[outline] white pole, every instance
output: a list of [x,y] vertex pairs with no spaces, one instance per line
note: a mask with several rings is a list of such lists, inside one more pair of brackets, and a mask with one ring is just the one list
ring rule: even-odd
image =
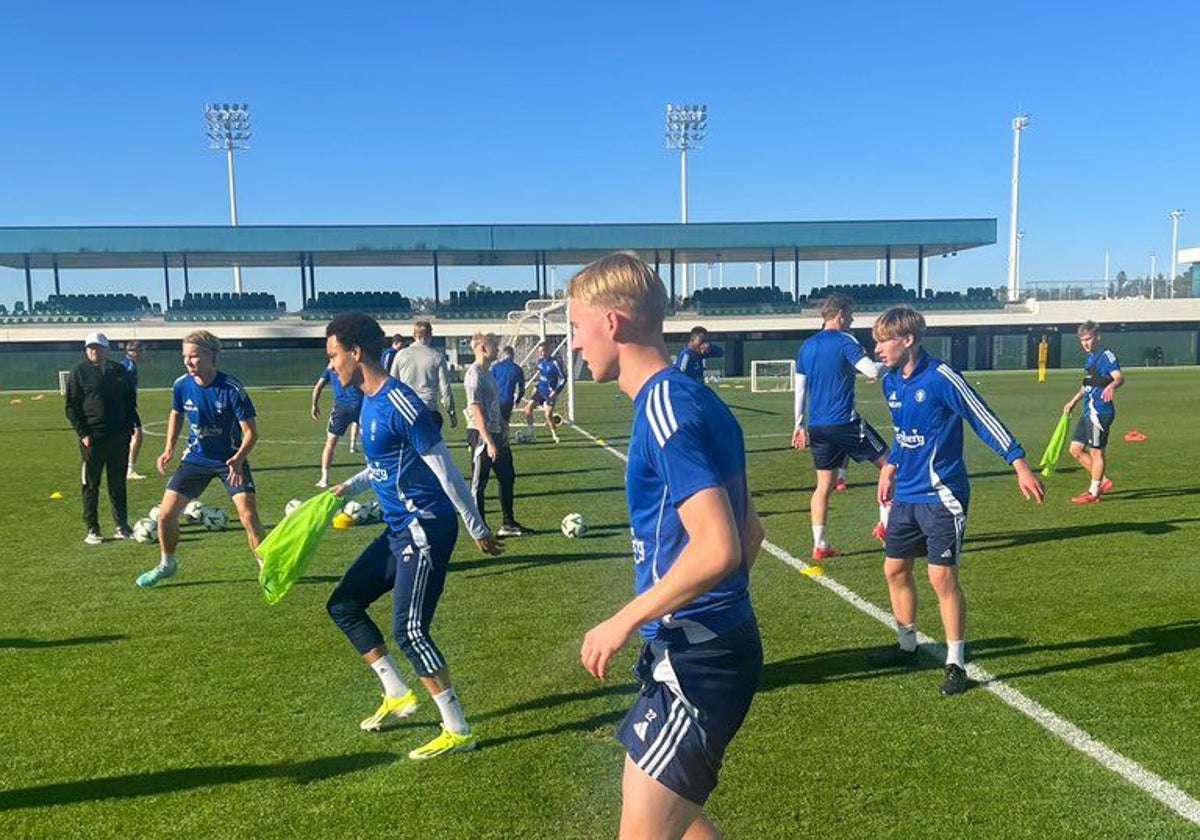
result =
[[763,263],[759,262],[755,264],[756,266],[756,284],[755,282],[756,287],[761,286],[761,278],[762,264]]
[[827,286],[829,285],[830,277],[830,263],[827,259],[824,263],[824,285]]
[[883,261],[878,259],[876,260],[876,286],[883,286]]
[[718,266],[718,280],[720,288],[724,288],[724,262],[720,262]]
[[566,337],[567,379],[567,416],[569,422],[575,423],[575,369],[573,353],[573,331],[571,323],[570,304],[569,298],[566,305]]
[[1150,299],[1155,299],[1155,282],[1157,259],[1157,254],[1152,252],[1150,256],[1151,261],[1150,276]]
[[1106,248],[1105,254],[1105,258],[1104,279],[1106,282],[1110,280],[1110,252]]
[[1016,274],[1018,286],[1019,288],[1020,280],[1020,256],[1021,244],[1025,234],[1022,232],[1018,232],[1017,237],[1016,264]]
[[[687,149],[685,145],[681,150],[681,222],[686,225],[688,221],[688,190],[687,167]],[[688,297],[689,281],[689,266],[685,261],[682,265],[682,297]]]
[[[227,156],[231,222],[231,226],[238,227],[235,179],[234,172],[233,145],[230,141],[227,145]],[[234,293],[242,294],[242,283],[240,266],[234,265]]]
[[1174,297],[1175,283],[1177,272],[1178,238],[1180,220],[1184,213],[1180,208],[1171,212],[1172,222],[1171,274],[1169,280],[1170,297]]
[[928,291],[931,289],[930,282],[930,273],[931,259],[928,257],[923,258],[924,264],[924,270],[925,290]]
[[1019,296],[1019,280],[1017,272],[1017,237],[1018,229],[1020,146],[1021,131],[1029,124],[1029,118],[1023,114],[1013,120],[1013,150],[1011,196],[1010,239],[1009,246],[1009,303],[1016,302]]

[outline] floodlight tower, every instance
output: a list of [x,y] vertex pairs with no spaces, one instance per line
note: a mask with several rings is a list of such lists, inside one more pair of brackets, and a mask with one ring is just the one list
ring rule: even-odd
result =
[[[668,149],[676,149],[680,150],[681,170],[681,223],[686,224],[688,220],[687,167],[687,154],[689,149],[700,149],[706,137],[707,123],[707,106],[702,104],[698,105],[677,105],[667,104],[666,109],[666,144]],[[685,262],[683,266],[683,297],[687,296],[688,284],[688,266]]]
[[1012,170],[1010,236],[1008,266],[1008,302],[1016,302],[1019,295],[1019,282],[1017,260],[1018,239],[1020,144],[1021,132],[1030,125],[1030,116],[1022,113],[1012,120],[1014,140]]
[[[210,104],[205,106],[206,133],[212,150],[225,150],[227,157],[231,224],[234,228],[238,225],[234,168],[234,150],[246,150],[251,137],[248,104],[225,104]],[[243,291],[240,266],[234,265],[234,292],[239,294]]]
[[1170,214],[1172,221],[1171,273],[1169,280],[1170,297],[1174,297],[1175,281],[1177,272],[1178,240],[1180,219],[1186,212],[1182,209],[1174,209]]

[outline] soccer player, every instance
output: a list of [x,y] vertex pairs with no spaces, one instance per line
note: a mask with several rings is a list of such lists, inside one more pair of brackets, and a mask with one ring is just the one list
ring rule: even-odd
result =
[[550,346],[545,342],[538,344],[537,378],[534,383],[534,392],[527,401],[524,410],[527,426],[530,433],[534,433],[533,416],[534,409],[539,406],[543,408],[547,427],[550,431],[554,443],[560,442],[556,430],[554,408],[557,397],[566,383],[566,372],[561,362],[551,354]]
[[155,463],[159,472],[163,476],[174,455],[176,443],[184,423],[189,425],[188,442],[178,467],[169,480],[160,505],[158,532],[161,553],[160,564],[136,578],[137,586],[149,588],[176,574],[178,567],[176,551],[180,539],[179,518],[187,502],[200,496],[214,478],[220,478],[234,504],[253,552],[265,535],[256,507],[256,489],[248,457],[258,438],[255,408],[242,382],[216,368],[221,345],[216,336],[204,329],[185,336],[182,343],[182,357],[186,373],[175,381],[164,449]]
[[138,366],[141,362],[144,354],[142,342],[136,339],[126,342],[125,347],[126,355],[122,362],[133,389],[135,406],[133,416],[133,427],[126,476],[127,480],[144,480],[146,476],[137,472],[135,466],[144,438],[141,421],[137,411],[138,371]]
[[1106,445],[1115,417],[1114,393],[1125,384],[1124,376],[1114,352],[1100,347],[1100,325],[1088,319],[1077,330],[1082,349],[1087,354],[1081,389],[1064,405],[1064,412],[1070,414],[1078,403],[1084,402],[1084,410],[1074,430],[1069,451],[1090,475],[1090,484],[1087,491],[1071,499],[1074,504],[1099,503],[1102,494],[1111,490],[1114,483],[1106,476]]
[[336,376],[326,367],[315,383],[312,393],[310,414],[314,421],[320,419],[319,398],[326,384],[331,384],[334,395],[334,402],[327,426],[327,436],[321,458],[321,476],[315,487],[322,488],[328,487],[328,478],[338,440],[349,431],[350,452],[354,454],[358,419],[362,404],[362,391],[354,386],[344,387]]
[[747,486],[743,433],[731,412],[714,393],[671,365],[661,330],[668,298],[661,279],[636,255],[616,252],[584,268],[568,285],[575,342],[597,382],[615,381],[635,405],[626,479],[632,534],[636,598],[584,636],[581,663],[596,679],[607,677],[613,656],[639,632],[645,643],[636,672],[643,685],[617,736],[627,749],[622,788],[621,837],[709,838],[721,836],[702,809],[715,786],[725,751],[741,725],[757,687],[762,667],[761,640],[748,592],[749,573],[764,535]]
[[[849,331],[853,318],[853,302],[845,294],[830,294],[822,307],[823,329],[803,343],[797,356],[795,379],[795,423],[792,446],[800,451],[810,446],[817,478],[810,505],[814,561],[821,561],[841,554],[828,545],[825,534],[830,495],[837,487],[846,488],[843,470],[850,458],[859,463],[869,462],[881,469],[886,460],[888,448],[882,437],[855,409],[855,379],[859,373],[873,382],[879,377],[879,368]],[[889,510],[881,504],[879,511],[880,518],[872,534],[882,542]],[[805,428],[806,400],[810,411]]]
[[676,366],[691,378],[700,383],[704,384],[705,366],[705,358],[719,358],[724,356],[724,351],[720,346],[709,342],[707,329],[702,326],[695,326],[690,333],[688,343],[676,358]]
[[467,443],[472,455],[471,487],[476,505],[482,515],[485,510],[485,492],[490,472],[495,471],[499,486],[499,495],[503,521],[496,534],[501,537],[520,537],[531,531],[516,521],[513,508],[515,475],[511,449],[507,439],[508,425],[502,413],[501,397],[498,384],[490,369],[498,351],[498,339],[492,333],[476,333],[471,340],[475,361],[466,371],[463,382],[466,396],[468,423]]
[[878,317],[873,328],[877,355],[890,371],[883,377],[883,392],[892,414],[895,436],[888,459],[879,476],[878,501],[893,503],[886,531],[884,571],[900,643],[871,658],[875,664],[915,665],[918,656],[916,621],[917,599],[913,568],[916,557],[927,556],[929,578],[938,600],[948,648],[941,694],[954,696],[966,690],[965,651],[966,600],[959,582],[958,568],[969,505],[968,471],[963,457],[962,420],[966,420],[978,436],[1015,468],[1018,486],[1025,498],[1041,502],[1045,491],[1026,463],[1024,450],[976,392],[955,369],[925,353],[921,346],[926,322],[917,311],[904,306],[891,308]]
[[108,359],[109,341],[103,333],[94,332],[85,337],[85,359],[73,368],[68,378],[65,399],[65,413],[78,437],[81,459],[83,517],[88,530],[83,541],[90,546],[103,543],[98,516],[99,490],[102,476],[107,471],[108,492],[116,527],[114,539],[125,540],[132,536],[128,523],[126,476],[132,424],[136,415],[136,396],[123,366]]
[[397,353],[404,348],[405,338],[398,333],[391,337],[391,345],[384,350],[381,359],[381,364],[385,371],[390,371],[392,363]]
[[496,381],[499,391],[499,400],[501,414],[506,430],[510,422],[513,409],[516,402],[525,393],[526,383],[524,369],[514,361],[515,351],[512,346],[504,346],[501,351],[501,359],[491,366],[491,371]]
[[447,362],[443,354],[431,347],[432,327],[427,320],[419,320],[414,323],[413,343],[395,354],[392,364],[389,369],[390,375],[414,390],[430,411],[440,433],[444,420],[439,408],[439,403],[446,408],[451,428],[456,428],[458,421]]
[[327,608],[332,619],[379,678],[385,691],[379,710],[359,724],[363,730],[377,731],[389,723],[413,715],[419,699],[403,680],[380,631],[366,610],[389,591],[393,593],[393,636],[442,714],[442,730],[436,738],[409,753],[411,759],[424,759],[472,749],[477,745],[454,689],[447,664],[429,632],[458,533],[456,509],[479,548],[492,556],[502,552],[483,520],[425,404],[411,388],[389,377],[379,362],[385,336],[377,322],[364,314],[350,313],[336,317],[326,328],[329,367],[345,386],[357,386],[365,393],[361,417],[366,468],[331,491],[343,499],[370,487],[376,492],[387,528],[351,564],[329,598]]

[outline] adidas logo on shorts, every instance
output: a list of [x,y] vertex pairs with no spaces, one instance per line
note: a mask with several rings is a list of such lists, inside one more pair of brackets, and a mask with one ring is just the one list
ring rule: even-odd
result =
[[640,721],[634,725],[633,728],[640,740],[645,741],[649,723],[646,721]]

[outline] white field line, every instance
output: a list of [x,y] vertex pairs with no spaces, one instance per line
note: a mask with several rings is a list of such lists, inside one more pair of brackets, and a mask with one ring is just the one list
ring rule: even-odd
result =
[[[1200,826],[1200,802],[1181,789],[1112,749],[1080,728],[974,664],[967,664],[967,672],[970,678],[1007,705],[1030,718],[1074,749],[1090,757],[1109,770],[1143,791],[1188,821]],[[844,585],[823,574],[814,574],[812,566],[769,541],[764,541],[762,547],[769,553],[895,632],[896,626],[891,613],[867,601]],[[918,634],[919,641],[927,654],[945,660],[946,648],[924,634]],[[610,445],[602,444],[602,448],[627,463],[627,456]],[[573,428],[583,436],[599,443],[598,438],[580,426],[572,424]]]

